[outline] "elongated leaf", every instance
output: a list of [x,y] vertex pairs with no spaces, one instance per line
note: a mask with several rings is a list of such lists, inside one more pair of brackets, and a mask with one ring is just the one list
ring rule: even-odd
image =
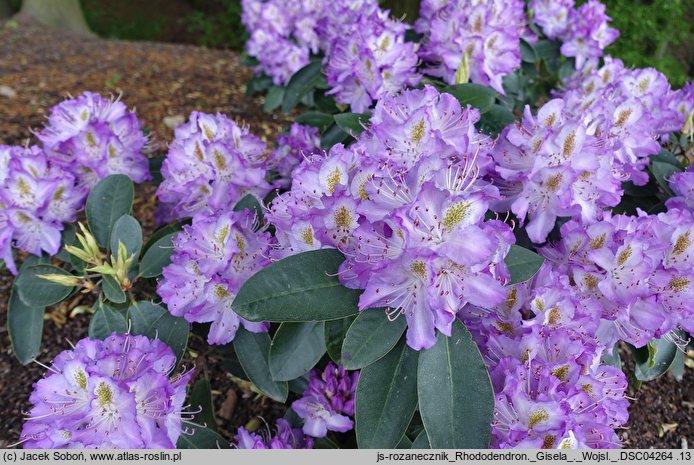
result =
[[288,381],[299,377],[311,370],[326,352],[323,334],[324,330],[323,322],[304,322],[300,323],[282,323],[273,337],[269,352],[269,366],[273,381]]
[[258,220],[258,224],[262,226],[263,220],[263,210],[258,200],[252,195],[248,194],[241,199],[233,208],[234,211],[241,211],[245,209],[248,209],[252,211],[256,214]]
[[394,448],[403,437],[417,406],[417,367],[418,353],[410,349],[403,339],[394,350],[378,361],[362,369],[356,392],[355,407],[355,426],[358,448]]
[[290,79],[285,89],[282,104],[282,112],[287,113],[293,109],[306,94],[320,84],[323,78],[321,71],[322,65],[320,61],[313,61],[295,73]]
[[24,365],[28,364],[39,355],[40,351],[43,328],[44,307],[34,307],[26,305],[19,297],[16,286],[13,286],[9,296],[7,320],[7,327],[13,352],[19,361]]
[[151,278],[161,275],[162,269],[170,264],[170,256],[174,253],[173,240],[178,234],[178,232],[174,232],[166,235],[157,240],[145,253],[141,260],[138,272],[140,277]]
[[529,280],[534,276],[543,264],[544,259],[535,253],[525,248],[516,245],[512,245],[509,252],[505,258],[505,262],[508,267],[511,277],[509,285]]
[[495,101],[497,95],[497,92],[489,87],[470,83],[445,87],[443,91],[456,97],[463,106],[468,105],[479,109],[481,113],[485,113],[490,110]]
[[494,395],[489,375],[479,350],[468,331],[459,320],[454,320],[451,338],[439,333],[434,347],[420,352],[417,379],[420,414],[425,427],[430,444],[433,449],[458,449],[473,448],[480,449],[489,447],[494,407]]
[[342,363],[346,369],[352,370],[362,368],[367,366],[384,356],[395,346],[405,330],[407,324],[405,318],[399,318],[394,321],[389,320],[382,309],[370,309],[361,312],[347,331],[342,349]]
[[216,432],[206,427],[192,427],[189,431],[180,435],[176,445],[177,449],[229,449],[229,443],[220,435]]
[[296,122],[300,124],[318,128],[321,132],[326,130],[330,126],[334,123],[334,119],[333,115],[327,113],[317,112],[309,112],[303,114],[296,118]]
[[54,257],[66,263],[70,263],[70,258],[71,256],[64,248],[65,245],[73,245],[76,240],[75,236],[76,230],[74,226],[70,224],[66,224],[61,234],[61,247],[59,251]]
[[74,276],[63,269],[50,265],[35,265],[24,268],[19,274],[15,282],[15,286],[19,296],[23,303],[30,307],[44,307],[56,304],[68,297],[74,288],[69,286],[65,286],[37,277],[43,275],[57,274],[67,276]]
[[650,381],[662,375],[668,370],[675,360],[678,350],[677,346],[673,343],[663,338],[650,341],[645,348],[645,357],[642,355],[644,351],[639,352],[635,357],[636,361],[635,374],[637,379],[641,381]]
[[324,131],[321,137],[321,147],[327,150],[339,143],[343,143],[350,138],[349,134],[344,131],[337,125],[333,125]]
[[240,328],[237,333],[233,342],[235,352],[244,371],[250,380],[263,394],[279,402],[285,402],[288,394],[288,385],[286,381],[273,381],[270,371],[268,360],[270,348],[270,337],[265,333],[253,333]]
[[361,291],[345,288],[337,277],[337,271],[345,256],[335,249],[321,249],[290,256],[263,269],[246,281],[239,291],[232,305],[236,313],[251,321],[324,321],[342,318],[357,313],[357,303]]
[[657,182],[668,195],[673,196],[674,194],[669,185],[669,180],[672,174],[673,174],[682,170],[669,163],[651,160],[650,170]]
[[327,321],[324,324],[324,334],[327,351],[331,359],[335,362],[341,364],[341,352],[345,336],[349,328],[356,317],[356,315],[337,320]]
[[119,334],[123,334],[127,331],[127,326],[125,318],[122,313],[105,303],[101,302],[97,306],[97,310],[91,318],[89,326],[89,337],[103,340],[110,336],[115,332]]
[[282,103],[284,96],[284,88],[282,87],[273,86],[269,90],[265,97],[265,100],[263,106],[263,110],[266,112],[271,112],[280,107]]
[[428,438],[425,430],[423,430],[415,439],[412,443],[411,449],[430,449],[429,439]]
[[356,113],[342,113],[334,115],[335,123],[346,133],[355,136],[361,134],[364,130],[369,120],[369,115]]
[[185,319],[173,316],[166,309],[159,305],[146,301],[138,301],[128,308],[128,316],[131,320],[132,325],[131,332],[135,335],[144,335],[152,339],[156,337],[169,346],[173,351],[176,356],[179,363],[184,354],[189,335],[189,324]]
[[120,304],[121,303],[126,303],[127,297],[125,293],[122,289],[120,285],[115,278],[109,275],[104,275],[102,282],[102,290],[106,299],[114,303]]
[[181,224],[177,223],[172,223],[164,226],[155,231],[150,237],[145,244],[142,249],[142,256],[144,256],[150,248],[162,238],[166,236],[180,232],[182,228]]
[[214,431],[216,431],[216,424],[212,399],[210,382],[208,378],[206,377],[198,380],[193,386],[190,393],[190,405],[193,410],[197,410],[201,409],[199,413],[195,414],[193,421],[196,423]]
[[136,264],[142,245],[142,230],[138,221],[130,215],[123,215],[115,222],[110,239],[110,245],[112,253],[116,256],[119,240],[125,246],[127,253],[127,257],[135,256],[134,264]]
[[99,244],[104,247],[110,245],[110,235],[117,220],[122,216],[130,213],[134,194],[134,187],[132,182],[126,175],[112,175],[103,179],[92,188],[87,200],[85,209],[90,230]]

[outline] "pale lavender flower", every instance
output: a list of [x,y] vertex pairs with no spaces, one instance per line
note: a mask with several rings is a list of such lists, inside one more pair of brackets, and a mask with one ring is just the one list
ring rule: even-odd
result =
[[237,441],[231,445],[241,449],[309,449],[313,448],[313,439],[305,435],[300,428],[292,428],[290,424],[284,419],[278,419],[276,423],[276,433],[273,435],[268,428],[267,434],[259,434],[254,432],[250,432],[243,427],[239,427],[237,433],[234,438]]

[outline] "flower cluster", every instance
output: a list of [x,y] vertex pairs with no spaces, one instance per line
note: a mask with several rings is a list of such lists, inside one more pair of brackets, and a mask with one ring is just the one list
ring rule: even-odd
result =
[[606,353],[606,347],[594,336],[600,319],[600,307],[581,301],[573,290],[568,278],[546,264],[532,281],[507,288],[507,299],[493,310],[467,306],[460,316],[475,336],[488,366],[495,393],[496,406],[492,432],[492,446],[499,448],[609,448],[620,445],[614,429],[626,423],[628,402],[624,394],[627,384],[625,376],[621,370],[601,363],[601,356]]
[[694,164],[686,171],[672,174],[669,181],[669,185],[675,196],[666,201],[666,206],[670,209],[677,209],[694,211]]
[[450,85],[459,83],[456,77],[458,70],[468,64],[470,78],[472,82],[492,87],[500,93],[504,93],[502,82],[503,76],[511,73],[520,67],[520,38],[524,34],[526,19],[523,0],[500,0],[486,1],[458,0],[447,2],[435,0],[423,0],[421,4],[420,17],[415,24],[415,30],[424,35],[420,56],[424,62],[428,64],[427,73],[441,78]]
[[60,168],[51,164],[45,153],[38,146],[24,147],[0,146],[0,257],[13,273],[17,272],[12,253],[12,246],[38,256],[45,252],[52,255],[56,254],[60,247],[62,223],[75,221],[76,212],[82,207],[86,191],[75,186],[75,178]]
[[605,5],[597,0],[589,0],[577,8],[574,7],[574,0],[532,0],[529,5],[532,12],[532,21],[540,27],[544,35],[551,39],[557,39],[562,42],[561,53],[566,56],[575,58],[575,66],[577,70],[581,70],[587,65],[594,66],[603,54],[603,50],[615,41],[619,35],[619,31],[607,25],[612,20],[605,12]]
[[269,154],[268,163],[278,173],[279,177],[277,184],[282,187],[287,188],[291,185],[292,175],[293,171],[304,159],[321,151],[320,144],[320,137],[318,128],[302,125],[297,123],[293,123],[290,128],[289,132],[278,137],[277,142],[277,147]]
[[219,209],[228,209],[247,194],[252,194],[261,199],[273,188],[267,181],[266,145],[246,128],[240,126],[222,114],[212,115],[199,112],[192,112],[188,122],[176,128],[174,140],[171,144],[162,168],[163,181],[158,188],[157,195],[160,202],[160,220],[165,222],[174,219],[180,219],[193,216],[197,212],[209,213]]
[[404,91],[400,96],[385,98],[378,103],[373,114],[371,126],[350,149],[337,144],[327,156],[313,155],[294,170],[292,189],[273,200],[266,218],[275,226],[280,256],[323,247],[336,247],[347,256],[340,271],[340,279],[347,287],[365,289],[359,303],[360,310],[387,306],[390,319],[403,314],[408,322],[407,343],[416,350],[431,347],[435,342],[436,329],[448,335],[456,314],[466,302],[492,306],[504,299],[502,282],[508,277],[503,258],[514,239],[509,227],[500,221],[485,221],[484,216],[491,201],[499,198],[497,189],[477,176],[489,169],[489,138],[477,132],[474,126],[480,114],[471,108],[462,109],[456,98],[427,86],[421,90]]
[[268,324],[249,322],[236,314],[231,305],[242,284],[257,271],[269,263],[269,255],[272,238],[267,232],[254,232],[257,221],[255,214],[247,210],[238,212],[219,211],[213,214],[198,214],[193,219],[173,241],[175,251],[171,258],[171,264],[163,269],[163,278],[158,284],[157,291],[171,314],[182,317],[191,322],[212,322],[207,339],[209,344],[225,344],[233,340],[240,324],[252,332],[267,332]]
[[30,399],[33,406],[25,423],[20,438],[26,448],[104,447],[109,448],[174,448],[182,430],[183,405],[191,372],[168,378],[176,364],[176,358],[172,350],[159,340],[151,340],[144,336],[120,335],[114,333],[103,341],[89,338],[81,339],[73,349],[64,351],[57,356],[49,369],[50,373],[35,384]]
[[256,433],[250,432],[243,427],[239,427],[235,437],[236,443],[231,445],[239,449],[313,449],[313,439],[304,435],[301,428],[292,428],[290,424],[284,419],[278,419],[276,423],[276,433],[274,436],[268,429],[267,436]]
[[600,325],[595,333],[601,343],[609,347],[621,339],[639,348],[652,339],[670,335],[671,331],[679,327],[689,332],[694,330],[694,312],[690,303],[694,297],[694,218],[689,210],[674,209],[657,215],[648,215],[642,212],[637,216],[610,215],[606,213],[603,220],[587,226],[577,221],[569,221],[561,227],[562,240],[553,247],[546,247],[541,250],[542,254],[555,264],[557,270],[571,279],[583,305],[600,308]]
[[354,417],[354,399],[359,376],[359,371],[348,373],[342,366],[338,366],[330,362],[322,372],[317,369],[311,370],[309,385],[301,398],[292,403],[292,408],[304,421],[303,430],[305,434],[318,438],[325,437],[328,431],[346,432],[353,428],[353,422],[349,417]]
[[47,125],[37,136],[51,162],[74,176],[81,185],[91,189],[100,179],[113,174],[121,174],[129,176],[132,180],[139,183],[150,179],[148,160],[142,153],[147,149],[148,138],[142,131],[141,124],[134,112],[128,111],[126,106],[118,100],[107,100],[97,93],[85,92],[79,96],[65,101],[51,108]]
[[349,104],[353,112],[363,112],[369,108],[373,102],[385,96],[394,94],[408,86],[415,86],[422,77],[415,71],[418,61],[416,43],[405,41],[405,33],[408,27],[405,23],[389,18],[389,12],[376,7],[366,8],[347,23],[344,19],[346,6],[328,8],[332,24],[349,25],[349,33],[335,35],[331,42],[324,61],[326,69],[328,85],[333,88],[327,94],[334,94],[337,102],[343,104]]

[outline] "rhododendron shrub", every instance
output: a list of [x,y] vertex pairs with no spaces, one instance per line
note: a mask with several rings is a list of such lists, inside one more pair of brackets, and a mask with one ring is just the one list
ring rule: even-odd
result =
[[[34,146],[0,148],[0,257],[16,277],[9,300],[8,331],[20,362],[39,361],[44,310],[83,292],[91,303],[70,311],[89,313],[89,336],[48,364],[49,374],[35,384],[21,441],[26,447],[383,448],[609,448],[623,446],[617,431],[628,422],[629,391],[667,372],[680,379],[694,326],[691,302],[694,295],[694,172],[691,165],[694,134],[694,86],[676,89],[655,69],[629,69],[603,50],[618,37],[601,2],[545,1],[424,1],[411,27],[370,0],[305,1],[243,0],[243,20],[249,32],[247,48],[256,77],[248,85],[249,92],[265,92],[264,108],[299,116],[272,142],[228,115],[195,111],[176,129],[167,149],[148,161],[149,144],[138,120],[122,103],[87,92],[54,107]],[[221,357],[232,379],[287,407],[285,417],[269,422],[248,419],[227,438],[216,431],[209,379],[178,366],[198,355],[187,349],[189,337]],[[146,238],[133,210],[134,184],[155,181],[159,229]]]

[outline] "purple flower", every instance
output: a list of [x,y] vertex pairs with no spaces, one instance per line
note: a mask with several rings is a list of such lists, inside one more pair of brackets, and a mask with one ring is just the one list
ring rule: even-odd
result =
[[353,428],[353,422],[349,417],[354,416],[354,399],[360,372],[355,371],[350,374],[342,367],[330,362],[322,372],[317,369],[311,370],[309,385],[302,398],[292,403],[292,408],[304,421],[303,430],[305,434],[318,438],[326,437],[327,431],[347,432]]
[[157,194],[162,210],[172,212],[175,218],[161,218],[167,220],[186,218],[198,212],[212,212],[219,209],[229,209],[248,193],[262,199],[273,187],[266,181],[267,171],[265,156],[266,146],[261,140],[251,134],[247,128],[242,128],[222,114],[213,115],[197,112],[192,112],[188,122],[175,129],[175,140],[171,144],[162,168],[163,181],[158,189]]
[[30,399],[33,406],[25,423],[20,439],[27,448],[78,448],[100,447],[123,448],[174,448],[181,431],[186,386],[192,376],[191,372],[169,377],[176,363],[174,352],[159,340],[151,340],[144,336],[120,335],[114,333],[105,340],[83,339],[71,350],[64,351],[56,357],[47,376],[35,383]]
[[85,92],[79,96],[56,105],[51,110],[46,127],[37,136],[42,143],[51,162],[69,172],[78,180],[80,185],[91,188],[101,179],[111,174],[121,174],[129,176],[132,180],[139,183],[150,179],[148,162],[143,153],[147,148],[148,139],[142,131],[141,124],[133,112],[129,112],[124,104],[117,99],[106,100],[98,94]]
[[320,136],[318,128],[292,123],[289,133],[279,136],[277,142],[277,148],[272,151],[269,156],[269,164],[278,171],[280,178],[278,182],[282,187],[290,187],[292,180],[292,172],[304,159],[310,156],[321,152],[320,145]]
[[286,420],[282,419],[278,419],[276,423],[276,433],[274,436],[268,429],[267,436],[256,433],[250,432],[243,427],[239,427],[235,437],[236,443],[231,445],[241,449],[309,449],[313,448],[313,439],[305,435],[300,428],[292,428]]
[[687,209],[693,212],[694,208],[694,167],[691,165],[687,171],[675,173],[670,176],[669,185],[672,190],[676,195],[666,201],[666,206],[670,209],[678,208],[683,210]]
[[477,2],[466,0],[443,2],[436,0],[423,0],[420,9],[420,17],[415,24],[415,30],[425,36],[420,53],[422,60],[429,65],[425,71],[431,75],[440,77],[449,84],[459,84],[456,75],[466,61],[469,65],[470,80],[475,83],[489,86],[503,94],[502,80],[504,75],[511,73],[520,67],[520,37],[524,33],[526,20],[523,2],[518,0],[498,0],[483,2]]
[[605,14],[605,5],[597,0],[589,0],[578,8],[570,10],[568,21],[569,27],[565,34],[560,39],[564,42],[561,48],[561,54],[570,57],[575,57],[577,70],[583,69],[586,63],[596,64],[598,58],[602,56],[603,50],[617,39],[619,35],[619,31],[607,25],[612,19]]
[[163,269],[163,278],[158,285],[157,292],[173,315],[182,317],[191,322],[212,322],[207,341],[211,344],[225,344],[233,340],[240,325],[253,332],[267,332],[268,324],[248,322],[233,311],[232,303],[236,294],[245,281],[257,271],[270,263],[269,256],[272,238],[268,233],[254,230],[257,219],[248,209],[241,212],[219,212],[212,214],[199,214],[193,217],[192,225],[186,225],[173,241],[175,253],[171,256],[171,264]]
[[52,164],[44,152],[38,146],[24,147],[0,146],[0,205],[2,209],[0,216],[0,256],[12,272],[17,273],[11,251],[12,246],[32,254],[40,256],[44,251],[53,256],[59,251],[63,222],[71,222],[75,220],[77,211],[82,208],[86,193],[84,189],[75,186],[75,178],[59,167]]

